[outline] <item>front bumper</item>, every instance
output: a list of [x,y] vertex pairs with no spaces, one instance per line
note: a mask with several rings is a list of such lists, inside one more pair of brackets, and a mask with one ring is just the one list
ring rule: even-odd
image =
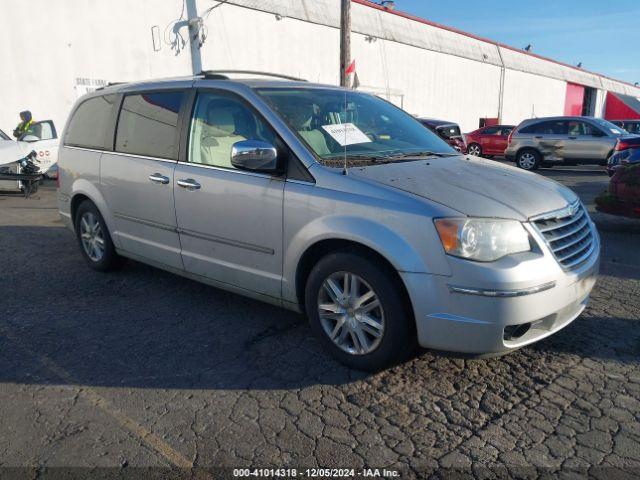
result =
[[589,259],[577,269],[569,271],[563,270],[552,255],[531,253],[525,254],[515,262],[513,258],[491,264],[482,264],[453,260],[453,277],[414,273],[401,273],[411,299],[414,310],[419,344],[424,347],[440,350],[477,354],[506,352],[540,340],[560,330],[578,317],[586,306],[599,270],[599,239],[596,234],[597,247]]

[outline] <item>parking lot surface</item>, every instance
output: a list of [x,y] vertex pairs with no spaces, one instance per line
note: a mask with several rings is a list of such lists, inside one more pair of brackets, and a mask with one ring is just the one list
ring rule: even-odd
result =
[[[30,199],[0,194],[0,467],[114,467],[120,469],[151,466],[166,467],[387,467],[418,476],[437,467],[458,469],[482,477],[588,471],[598,478],[632,478],[640,473],[640,223],[595,214],[603,244],[602,273],[585,314],[561,332],[534,345],[497,359],[472,359],[424,350],[407,363],[374,375],[349,370],[332,360],[315,340],[302,316],[190,281],[132,261],[119,272],[104,274],[87,269],[72,235],[58,220],[54,188],[48,184]],[[574,189],[592,209],[594,196],[605,188],[608,178],[596,167],[540,171]]]

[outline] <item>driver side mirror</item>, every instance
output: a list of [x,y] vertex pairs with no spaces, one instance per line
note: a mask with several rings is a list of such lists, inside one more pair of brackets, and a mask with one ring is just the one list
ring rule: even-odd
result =
[[30,142],[28,143],[36,142],[40,140],[36,135],[31,134],[27,134],[19,139],[19,141]]
[[278,152],[276,148],[269,143],[257,140],[245,140],[234,143],[231,152],[231,162],[234,167],[243,170],[267,173],[278,173],[281,169],[278,160]]

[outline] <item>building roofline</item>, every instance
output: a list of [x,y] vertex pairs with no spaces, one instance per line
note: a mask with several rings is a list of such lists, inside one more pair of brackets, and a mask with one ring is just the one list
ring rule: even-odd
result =
[[600,73],[588,70],[540,55],[530,52],[496,41],[455,28],[431,21],[421,17],[398,10],[386,8],[369,0],[351,0],[352,2],[384,12],[434,27],[462,35],[476,40],[495,45],[495,46],[511,50],[531,57],[550,62],[582,72],[598,76],[605,79],[621,83],[635,88],[639,88],[630,82],[610,77]]

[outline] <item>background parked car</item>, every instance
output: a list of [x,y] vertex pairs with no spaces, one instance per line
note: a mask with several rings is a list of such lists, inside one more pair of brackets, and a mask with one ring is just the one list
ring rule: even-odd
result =
[[32,151],[36,151],[38,163],[41,172],[47,176],[55,177],[57,174],[57,164],[59,140],[54,123],[50,120],[35,122],[32,127],[32,133],[26,134],[22,136],[16,142],[3,132],[0,132],[0,165],[9,165],[23,158]]
[[[58,143],[57,134],[52,121],[35,122],[32,127],[33,133],[26,134],[15,141],[4,132],[0,131],[0,173],[21,173],[20,161],[32,152],[36,152],[36,164],[41,172],[54,178],[57,173],[57,161]],[[22,189],[23,185],[19,180],[0,180],[0,191],[17,191]]]
[[419,118],[418,120],[426,127],[435,133],[443,139],[456,150],[462,153],[467,153],[467,146],[459,126],[455,123],[447,121],[427,118]]
[[611,120],[611,124],[612,123],[624,129],[629,133],[634,134],[640,134],[640,120]]
[[502,156],[507,147],[508,137],[514,127],[513,125],[494,125],[481,128],[469,133],[465,134],[465,138],[467,146],[467,152],[472,155],[490,157],[497,155]]
[[640,218],[640,164],[622,166],[616,170],[609,184],[608,191],[604,193],[596,198],[596,206],[597,210],[607,213],[633,218]]
[[573,165],[581,163],[601,164],[605,166],[608,159],[612,154],[618,138],[628,134],[625,130],[605,120],[592,117],[550,117],[525,120],[513,130],[508,139],[508,146],[505,152],[505,159],[516,162],[517,166],[526,170],[535,170],[542,165],[565,164]]
[[607,165],[607,172],[611,178],[620,166],[631,164],[640,163],[640,136],[635,136],[633,137],[621,137],[616,144],[614,148],[614,154],[609,159]]

